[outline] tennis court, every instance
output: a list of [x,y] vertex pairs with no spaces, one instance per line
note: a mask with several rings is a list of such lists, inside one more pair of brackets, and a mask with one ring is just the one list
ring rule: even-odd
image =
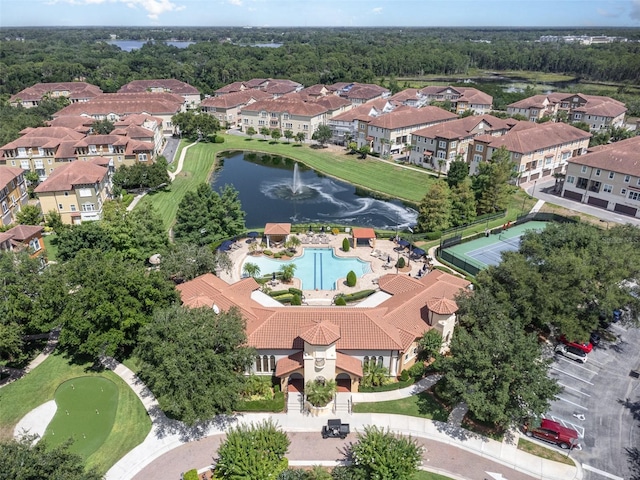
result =
[[[507,251],[518,251],[521,237],[527,231],[532,230],[541,231],[546,228],[548,222],[536,221],[531,221],[518,225],[509,227],[509,228],[498,233],[491,234],[487,237],[483,237],[466,243],[462,243],[446,249],[444,251],[462,261],[462,265],[458,262],[451,262],[475,275],[471,270],[479,269],[481,270],[491,265],[497,265],[501,260],[501,253]],[[464,267],[468,265],[475,268],[468,269]]]

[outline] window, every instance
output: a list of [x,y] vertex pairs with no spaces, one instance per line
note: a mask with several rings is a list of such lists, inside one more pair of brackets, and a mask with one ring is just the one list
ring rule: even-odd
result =
[[438,151],[437,154],[437,158],[441,159],[445,159],[446,157],[446,152],[442,151]]
[[97,153],[97,149],[96,145],[89,145],[89,151],[91,154],[95,154]]
[[475,150],[478,152],[483,152],[484,150],[484,145],[478,144],[475,146]]
[[567,176],[567,180],[566,178],[567,183],[574,184],[575,182],[575,177],[573,176]]
[[16,164],[15,160],[12,160],[11,163],[12,166],[16,166]]
[[8,210],[8,206],[5,200],[4,202],[3,200],[2,205],[2,209],[3,213],[6,213]]
[[78,190],[78,193],[80,197],[90,197],[92,193],[91,194],[91,189],[86,188],[82,188]]
[[62,204],[58,204],[58,209],[61,211],[63,211],[63,206]]
[[612,185],[604,184],[603,188],[603,192],[606,193],[611,193],[613,188]]
[[452,141],[450,144],[450,148],[456,148],[457,146],[457,141]]
[[307,131],[309,130],[309,126],[310,125],[306,124],[304,125],[303,126],[303,130]]
[[636,201],[640,201],[640,192],[633,191],[629,191],[628,196],[629,199]]
[[595,174],[595,176],[600,176],[601,172],[601,169],[596,169]]
[[91,212],[95,211],[95,205],[91,203],[86,203],[82,205],[82,211],[87,212]]
[[629,183],[630,181],[630,175],[625,175],[624,178],[624,183]]
[[21,160],[20,165],[21,168],[27,170],[31,169],[30,168],[29,161],[27,160]]
[[620,193],[620,194],[624,196],[625,194],[626,196],[627,189],[623,188],[621,188]]
[[258,124],[259,126],[263,126],[265,125],[265,121],[263,120],[258,120]]
[[288,113],[284,113],[283,116],[283,120],[289,120],[290,116]]
[[615,172],[611,171],[610,170],[608,177],[610,179],[614,179],[615,177]]
[[564,161],[568,160],[571,156],[571,152],[564,152],[562,155],[562,161]]
[[29,242],[29,246],[32,252],[36,252],[40,250],[41,248],[40,242],[38,238],[34,238]]
[[545,157],[545,165],[551,165],[553,160],[553,157],[549,156],[551,157]]
[[71,212],[75,212],[76,211],[76,207],[75,204],[71,204],[70,207]]
[[574,119],[577,120],[581,119],[582,118],[582,114],[578,113],[575,113],[574,115]]
[[478,154],[475,154],[473,157],[474,162],[480,162],[482,160],[482,156]]
[[293,128],[293,124],[291,123],[286,123],[285,126],[286,129],[291,129]]
[[447,145],[446,146],[446,141],[439,141],[438,145],[439,147],[440,148],[445,149]]
[[142,153],[138,154],[138,160],[146,162],[148,157],[146,153]]
[[585,189],[587,188],[588,180],[589,179],[580,177],[579,179],[578,177],[578,183],[577,181],[576,187],[581,189]]
[[581,173],[586,173],[587,171],[587,166],[583,165],[581,168]]
[[64,195],[65,197],[69,196],[69,192],[68,191],[64,191]]
[[256,372],[262,372],[262,356],[256,356],[256,361],[255,368]]

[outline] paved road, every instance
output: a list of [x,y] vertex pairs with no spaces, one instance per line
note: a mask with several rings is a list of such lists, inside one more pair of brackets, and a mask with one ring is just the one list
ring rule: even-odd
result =
[[180,139],[169,136],[170,137],[166,137],[166,142],[165,147],[162,154],[166,159],[168,164],[170,164],[174,161],[176,152],[180,142]]
[[[530,480],[534,478],[503,465],[456,447],[427,439],[416,439],[426,449],[423,458],[423,467],[451,477],[472,480],[483,480],[491,477],[485,472],[500,473],[508,480]],[[192,468],[201,469],[210,465],[224,436],[216,435],[185,444],[165,454],[140,471],[132,480],[178,480],[181,473]],[[309,465],[343,461],[345,457],[343,452],[348,445],[356,439],[352,433],[346,440],[334,439],[322,439],[319,433],[301,432],[288,434],[291,442],[287,457],[292,465],[300,465],[300,460]]]

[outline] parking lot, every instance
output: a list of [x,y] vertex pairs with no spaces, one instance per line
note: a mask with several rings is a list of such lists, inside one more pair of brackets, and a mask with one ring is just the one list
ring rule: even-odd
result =
[[627,448],[640,447],[640,380],[630,375],[631,370],[640,368],[640,330],[636,328],[627,328],[619,324],[612,324],[608,330],[616,337],[615,341],[602,340],[601,344],[590,352],[586,363],[581,363],[557,354],[550,369],[550,374],[564,389],[552,403],[547,417],[579,432],[582,449],[573,451],[569,454],[583,465],[585,480],[595,480],[606,478],[614,480],[630,478],[631,472],[629,467]]

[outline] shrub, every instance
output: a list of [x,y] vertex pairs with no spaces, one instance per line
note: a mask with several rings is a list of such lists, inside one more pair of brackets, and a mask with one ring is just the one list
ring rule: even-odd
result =
[[289,293],[286,293],[286,294],[278,296],[272,297],[276,300],[281,303],[291,303],[294,295]]
[[420,362],[416,362],[413,366],[411,366],[407,372],[409,376],[415,379],[419,379],[423,377],[425,372],[425,368],[424,363]]
[[326,380],[323,382],[316,380],[307,382],[305,388],[305,392],[307,396],[307,400],[315,407],[324,407],[332,400],[337,388],[335,380]]
[[263,254],[266,256],[272,256],[274,255],[272,251],[267,249],[268,250],[263,250]]
[[350,243],[348,238],[346,236],[343,240],[342,245],[342,249],[344,252],[348,252],[350,249]]
[[425,234],[425,240],[436,240],[442,237],[442,232],[440,231],[434,231]]
[[354,287],[356,285],[357,281],[357,277],[354,271],[349,271],[346,278],[346,282],[347,286],[352,287]]
[[405,265],[405,261],[404,257],[400,257],[397,262],[396,267],[399,268],[404,268],[406,264]]
[[301,298],[303,294],[302,290],[292,287],[291,286],[288,290],[288,292],[295,295],[299,295]]
[[214,139],[214,143],[219,143],[217,144],[224,143],[225,140],[223,136],[218,136],[216,135]]
[[281,252],[277,252],[273,254],[273,258],[276,259],[280,259],[283,255],[283,253]]
[[272,398],[273,396],[271,388],[272,383],[271,378],[267,376],[249,375],[246,379],[245,385],[243,391],[243,397],[253,397]]
[[364,290],[344,295],[343,296],[343,297],[347,303],[348,302],[359,300],[367,297],[376,292],[374,291],[376,290],[367,289],[369,290]]
[[401,382],[406,382],[410,377],[410,376],[409,372],[405,369],[404,368],[401,372],[400,376],[399,378]]
[[291,305],[297,306],[302,304],[301,300],[301,296],[297,294],[292,294]]
[[192,469],[184,473],[183,478],[185,480],[199,480],[199,477],[196,469]]
[[345,300],[344,296],[339,296],[335,299],[334,304],[337,306],[346,306],[347,304],[346,300]]
[[280,290],[276,291],[272,291],[268,294],[272,297],[277,297],[291,293],[288,291],[290,290]]

